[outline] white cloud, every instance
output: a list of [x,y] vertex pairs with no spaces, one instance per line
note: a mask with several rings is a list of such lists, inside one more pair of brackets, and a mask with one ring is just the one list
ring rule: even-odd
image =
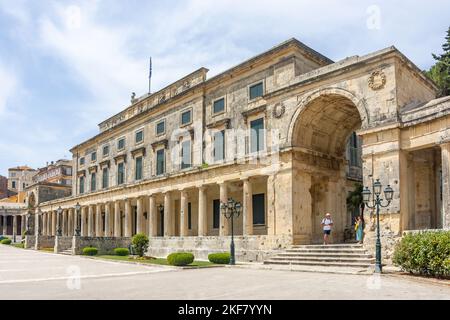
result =
[[0,117],[7,112],[7,104],[10,99],[14,94],[17,87],[18,82],[18,78],[15,73],[11,70],[0,64]]

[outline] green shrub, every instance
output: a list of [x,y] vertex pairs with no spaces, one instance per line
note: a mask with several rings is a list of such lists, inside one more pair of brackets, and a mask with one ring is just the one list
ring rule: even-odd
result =
[[442,232],[424,232],[416,234],[408,234],[404,236],[400,242],[396,245],[393,257],[393,263],[401,268],[405,271],[418,274],[439,277],[450,277],[450,231],[444,231]]
[[135,235],[134,235],[132,239],[132,242],[133,248],[136,254],[140,257],[144,256],[144,255],[147,250],[149,245],[149,241],[148,237],[144,234],[143,233],[139,233]]
[[4,238],[4,239],[0,241],[0,243],[6,245],[10,245],[12,242],[12,240],[8,238]]
[[82,253],[83,255],[87,255],[92,256],[97,255],[98,251],[98,249],[94,247],[86,247],[82,249]]
[[8,239],[6,236],[0,235],[0,241],[4,239]]
[[183,266],[191,264],[194,260],[194,256],[192,253],[182,252],[178,252],[176,253],[172,253],[167,256],[167,260],[170,265],[177,266]]
[[114,254],[118,256],[128,256],[130,253],[128,248],[115,248],[114,250]]
[[229,264],[230,260],[230,253],[212,253],[208,255],[208,260],[213,263],[220,264]]

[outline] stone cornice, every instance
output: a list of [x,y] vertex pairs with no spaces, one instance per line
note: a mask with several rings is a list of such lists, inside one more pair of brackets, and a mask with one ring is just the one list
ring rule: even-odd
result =
[[110,168],[110,162],[112,162],[108,159],[109,160],[105,160],[99,163],[100,168],[102,168],[106,166],[109,168]]
[[123,160],[125,163],[126,161],[126,154],[124,153],[119,155],[118,155],[114,157],[115,162],[117,165],[118,161]]
[[153,150],[154,151],[156,147],[160,145],[164,145],[164,148],[167,148],[168,146],[168,139],[163,139],[158,141],[157,141],[151,144],[151,146]]
[[146,155],[146,149],[143,145],[142,147],[137,148],[131,151],[131,152],[133,159],[136,155],[141,154],[144,156]]
[[225,119],[218,120],[210,123],[205,126],[209,129],[218,127],[224,125],[226,129],[229,129],[231,126],[231,119],[229,118],[223,118]]

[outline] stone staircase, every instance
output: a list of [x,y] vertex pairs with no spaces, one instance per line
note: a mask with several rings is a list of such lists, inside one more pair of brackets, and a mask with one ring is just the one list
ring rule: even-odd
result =
[[339,267],[352,268],[358,268],[362,269],[372,267],[374,263],[374,259],[372,255],[367,253],[361,244],[331,244],[329,245],[295,245],[288,249],[282,251],[264,261],[264,265],[297,266]]
[[72,255],[72,250],[71,248],[69,249],[63,250],[59,252],[60,254],[67,255]]

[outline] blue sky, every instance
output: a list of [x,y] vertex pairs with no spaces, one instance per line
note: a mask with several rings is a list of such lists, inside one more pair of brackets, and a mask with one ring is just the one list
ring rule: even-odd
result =
[[0,0],[0,174],[6,175],[8,168],[19,165],[42,167],[48,161],[71,157],[70,148],[98,132],[98,123],[126,107],[134,90],[138,96],[147,92],[148,56],[153,58],[153,91],[202,66],[210,69],[209,76],[216,74],[293,36],[333,60],[368,53],[393,44],[422,69],[428,68],[434,63],[430,52],[439,53],[450,19],[450,1],[311,1],[221,0],[151,1],[133,0],[45,1]]

